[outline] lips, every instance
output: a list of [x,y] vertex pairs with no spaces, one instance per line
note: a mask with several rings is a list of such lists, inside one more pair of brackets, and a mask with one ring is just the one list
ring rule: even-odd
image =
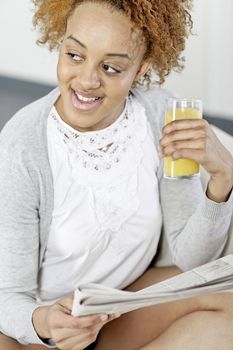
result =
[[83,93],[78,91],[72,90],[72,95],[71,97],[73,106],[77,109],[84,111],[89,111],[96,108],[97,107],[102,103],[103,99],[103,97],[91,95],[92,94]]
[[79,93],[80,92],[75,92],[75,94],[80,101],[83,102],[87,102],[91,103],[96,101],[101,98],[99,97],[86,97]]

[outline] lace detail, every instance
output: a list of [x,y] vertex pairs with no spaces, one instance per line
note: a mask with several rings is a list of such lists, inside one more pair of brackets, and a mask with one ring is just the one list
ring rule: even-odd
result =
[[64,142],[67,146],[70,153],[74,153],[77,161],[81,163],[84,168],[91,170],[104,172],[103,171],[111,169],[115,163],[119,163],[122,156],[126,151],[129,143],[132,137],[130,134],[130,124],[132,124],[133,120],[129,120],[127,101],[126,106],[123,112],[116,122],[104,129],[92,132],[80,132],[72,128],[68,124],[64,123],[54,108],[51,113],[51,116],[56,123],[57,129],[61,134]]
[[121,116],[111,125],[104,129],[92,132],[81,133],[75,130],[62,121],[56,112],[55,107],[50,114],[50,122],[53,122],[53,129],[58,132],[53,132],[56,144],[61,145],[61,139],[67,150],[70,170],[70,181],[75,184],[74,186],[80,185],[88,189],[88,193],[90,206],[95,212],[99,228],[102,232],[116,234],[123,223],[131,217],[137,210],[139,206],[138,189],[137,191],[139,165],[141,164],[143,155],[142,144],[148,134],[148,123],[144,108],[135,98],[131,97],[127,101],[125,109]]

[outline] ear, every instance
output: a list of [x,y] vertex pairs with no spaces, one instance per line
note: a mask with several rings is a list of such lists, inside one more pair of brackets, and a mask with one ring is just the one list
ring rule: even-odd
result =
[[143,62],[142,62],[138,71],[135,78],[135,82],[140,81],[145,75],[152,67],[152,63],[148,60]]

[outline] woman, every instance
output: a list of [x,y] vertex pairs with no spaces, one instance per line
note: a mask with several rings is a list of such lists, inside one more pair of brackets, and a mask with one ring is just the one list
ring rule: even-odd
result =
[[[121,315],[98,315],[75,318],[71,316],[73,293],[78,284],[89,282],[101,283],[121,289],[136,290],[178,273],[178,268],[148,268],[156,252],[162,225],[168,238],[174,262],[180,269],[188,269],[218,257],[224,246],[232,211],[233,160],[230,154],[220,143],[207,123],[201,120],[190,120],[174,122],[164,128],[161,136],[165,103],[169,93],[153,86],[148,89],[139,84],[150,84],[151,71],[155,70],[161,83],[172,68],[181,68],[181,55],[189,29],[192,24],[188,10],[188,1],[180,0],[168,1],[76,1],[34,0],[36,11],[34,20],[41,30],[41,43],[48,43],[51,49],[59,45],[58,80],[59,88],[17,113],[1,132],[0,225],[1,280],[0,299],[0,346],[5,349],[43,349],[53,345],[60,349],[161,349],[196,349],[198,340],[198,349],[232,349],[232,316],[231,294],[222,294],[166,304]],[[188,157],[200,163],[211,176],[205,194],[198,179],[170,181],[162,178],[160,161],[157,149],[160,141],[161,154],[175,158]]]

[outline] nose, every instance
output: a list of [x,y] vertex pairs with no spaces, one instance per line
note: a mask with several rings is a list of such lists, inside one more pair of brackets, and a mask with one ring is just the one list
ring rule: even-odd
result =
[[97,69],[95,67],[91,67],[87,65],[81,67],[78,75],[78,81],[80,88],[84,91],[86,91],[99,88],[101,84]]

